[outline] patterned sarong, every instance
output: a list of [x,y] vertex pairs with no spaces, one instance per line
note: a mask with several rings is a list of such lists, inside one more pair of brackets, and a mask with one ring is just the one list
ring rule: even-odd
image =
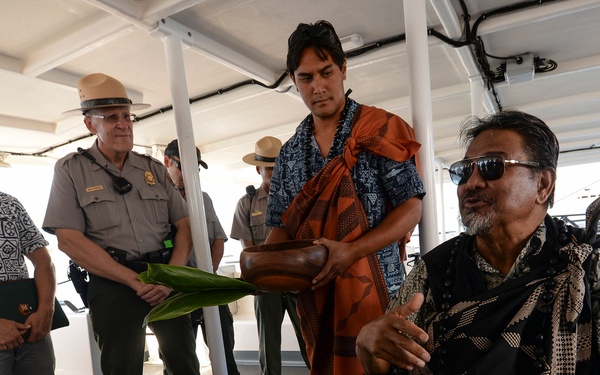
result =
[[[282,217],[286,228],[292,239],[314,239],[323,237],[343,242],[353,242],[370,229],[362,204],[356,192],[350,171],[357,161],[357,154],[366,151],[397,161],[406,161],[414,157],[420,145],[416,142],[412,128],[398,117],[379,109],[362,105],[355,113],[351,134],[344,146],[343,154],[331,160],[318,174],[308,181]],[[384,313],[389,301],[388,294],[376,253],[372,253],[354,264],[329,284],[314,291],[307,289],[299,293],[298,309],[311,367],[311,374],[363,374],[362,368],[356,357],[355,350],[356,337],[363,325]]]

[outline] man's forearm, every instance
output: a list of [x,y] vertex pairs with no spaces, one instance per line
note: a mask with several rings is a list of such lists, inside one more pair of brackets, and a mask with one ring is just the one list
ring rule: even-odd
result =
[[48,251],[45,247],[43,247],[31,253],[28,257],[34,266],[34,277],[38,298],[38,309],[45,309],[52,310],[54,307],[56,288],[56,280],[55,269]]
[[177,228],[177,232],[174,239],[174,246],[173,250],[169,264],[178,265],[186,265],[190,257],[192,249],[192,242],[191,231],[189,223],[189,218],[185,218],[181,219],[174,224]]
[[214,271],[215,273],[219,266],[224,254],[224,239],[215,239],[212,244],[211,247],[211,256],[213,268],[213,273]]
[[139,283],[136,273],[115,261],[106,251],[88,239],[80,232],[70,229],[56,229],[55,231],[58,241],[59,249],[64,252],[78,265],[91,273],[132,287],[135,283]]

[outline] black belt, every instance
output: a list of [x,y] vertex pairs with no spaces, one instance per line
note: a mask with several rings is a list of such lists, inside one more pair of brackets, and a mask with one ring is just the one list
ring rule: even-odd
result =
[[109,255],[116,261],[121,264],[139,273],[147,270],[147,263],[157,263],[168,264],[172,253],[172,249],[161,249],[144,254],[139,259],[127,260],[126,258],[127,252],[109,247],[106,250]]
[[168,249],[164,248],[164,249],[157,250],[149,253],[144,254],[144,256],[139,260],[144,262],[151,263],[157,263],[168,264],[171,257],[172,252],[172,248]]

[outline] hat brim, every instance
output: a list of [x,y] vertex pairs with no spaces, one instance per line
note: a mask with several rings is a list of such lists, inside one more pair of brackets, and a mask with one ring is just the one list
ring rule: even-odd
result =
[[100,108],[121,107],[125,107],[123,106],[129,107],[131,111],[135,111],[147,108],[151,106],[150,104],[140,103],[135,104],[118,104],[106,105],[92,106],[84,108],[78,108],[66,111],[61,114],[64,115],[68,115],[72,116],[77,115],[82,115],[82,112]]
[[245,155],[242,159],[245,163],[250,165],[257,166],[270,167],[274,167],[275,163],[276,162],[270,162],[260,161],[255,159],[255,153],[252,153]]

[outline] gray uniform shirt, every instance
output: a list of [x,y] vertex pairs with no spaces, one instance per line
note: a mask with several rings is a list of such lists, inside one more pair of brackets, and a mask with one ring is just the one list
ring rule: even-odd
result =
[[271,228],[267,227],[265,223],[266,213],[268,198],[268,194],[262,186],[257,189],[255,194],[251,200],[248,195],[243,196],[238,202],[233,220],[230,237],[238,240],[242,239],[252,241],[256,245],[262,245],[270,232]]
[[167,179],[167,170],[161,162],[148,156],[133,152],[129,152],[122,171],[106,160],[99,150],[96,141],[89,151],[99,164],[107,167],[114,175],[126,178],[133,186],[131,191],[123,195],[117,193],[113,187],[111,178],[107,172],[84,156],[76,153],[67,155],[56,163],[49,201],[43,225],[44,230],[53,234],[56,228],[72,229],[83,233],[89,239],[103,248],[111,247],[126,251],[129,259],[137,259],[143,254],[163,248],[163,241],[169,232],[170,226],[188,215],[185,203],[178,192]]
[[[217,216],[214,207],[212,200],[206,192],[202,192],[203,196],[204,209],[206,218],[207,229],[209,246],[212,246],[213,242],[217,239],[222,239],[227,242],[227,237]],[[194,252],[192,251],[188,264],[191,267],[197,267],[197,263],[196,261]]]

